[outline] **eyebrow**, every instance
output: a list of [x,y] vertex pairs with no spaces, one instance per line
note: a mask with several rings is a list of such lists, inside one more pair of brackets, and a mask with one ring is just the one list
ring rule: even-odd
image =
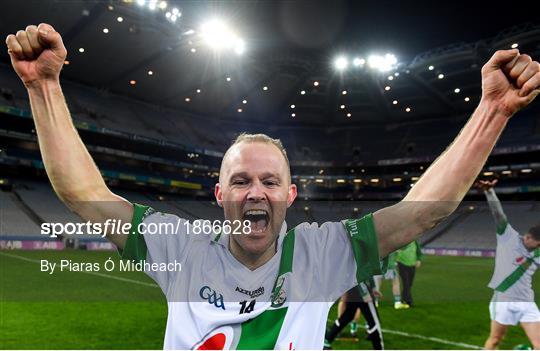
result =
[[[248,173],[244,171],[245,172],[239,172],[231,174],[231,175],[229,178],[229,180],[236,178],[234,177],[249,178],[249,174]],[[266,172],[262,174],[262,179],[266,179],[269,178],[274,177],[280,180],[281,180],[281,178],[278,173]]]

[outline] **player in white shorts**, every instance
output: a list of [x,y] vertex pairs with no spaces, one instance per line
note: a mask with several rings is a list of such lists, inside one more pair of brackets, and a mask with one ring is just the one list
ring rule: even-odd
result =
[[[103,225],[112,219],[133,224],[129,236],[118,231],[107,232],[107,238],[121,250],[126,258],[144,261],[151,266],[146,270],[158,283],[167,298],[168,316],[164,349],[212,349],[235,348],[264,349],[322,349],[327,315],[334,300],[346,291],[380,271],[380,259],[417,238],[453,212],[477,177],[509,119],[518,111],[533,101],[540,91],[540,65],[517,50],[498,50],[482,69],[483,96],[479,105],[455,140],[429,168],[401,202],[356,220],[321,224],[304,224],[290,230],[284,222],[286,211],[298,195],[296,185],[292,184],[288,159],[281,142],[264,135],[242,135],[226,152],[222,161],[215,197],[230,225],[247,222],[248,234],[227,234],[226,224],[211,227],[211,234],[195,234],[197,226],[173,215],[161,214],[147,207],[134,204],[115,194],[108,188],[74,126],[62,92],[59,76],[67,54],[60,35],[48,24],[40,24],[7,36],[6,42],[12,65],[27,89],[45,168],[55,191],[68,207],[87,221]],[[144,225],[173,224],[151,235]],[[168,264],[182,263],[182,271],[170,270]],[[168,269],[154,271],[153,264]]]
[[522,236],[510,225],[499,200],[493,188],[497,181],[480,181],[477,185],[485,194],[491,211],[496,223],[497,241],[495,268],[492,278],[488,285],[494,292],[489,308],[491,320],[491,327],[490,334],[485,343],[485,349],[492,349],[496,348],[504,336],[509,326],[520,323],[535,350],[540,348],[540,312],[534,300],[534,292],[532,288],[532,277],[540,263],[540,225],[533,227]]

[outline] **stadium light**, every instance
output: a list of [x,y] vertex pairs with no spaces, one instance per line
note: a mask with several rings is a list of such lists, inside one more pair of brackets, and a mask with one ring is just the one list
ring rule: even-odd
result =
[[247,104],[247,100],[244,99],[242,102],[243,104]]
[[506,170],[502,171],[502,174],[507,175],[511,175],[512,173],[512,171],[510,170]]
[[385,86],[384,90],[387,91],[391,90],[391,87],[389,86]]
[[267,91],[268,90],[268,86],[264,86],[263,89],[265,91]]
[[469,102],[470,100],[470,98],[469,97],[465,97],[464,100],[465,102]]
[[201,93],[201,89],[197,89],[196,92],[197,93]]
[[348,62],[347,58],[343,56],[338,56],[334,61],[334,65],[336,69],[342,71],[347,68],[348,64]]
[[152,74],[153,76],[153,71],[151,70],[150,70],[146,73],[151,76]]
[[350,117],[353,115],[351,113],[346,113],[348,114],[345,116]]
[[306,93],[305,89],[304,91],[303,89],[300,93],[301,95],[305,95]]
[[512,49],[514,49],[518,47],[518,43],[513,43],[511,46]]
[[117,22],[121,22],[119,23],[123,22],[123,17],[119,16],[118,18],[117,16]]
[[461,89],[458,88],[454,89],[454,93],[456,93],[456,94],[460,92],[460,90]]
[[390,77],[389,75],[387,79],[391,81],[394,79],[394,76],[390,75]]
[[428,68],[428,70],[432,71],[433,69],[434,71],[434,66],[432,65],[431,64]]
[[411,110],[411,108],[410,107],[406,107],[405,111],[408,112],[412,111]]
[[438,75],[438,79],[443,79],[444,77],[444,73],[443,75],[442,73]]
[[136,1],[137,5],[141,6],[141,7],[145,5],[146,1],[144,0],[138,0]]
[[80,48],[77,50],[81,53],[84,53],[85,51],[85,49],[81,47],[82,48]]
[[368,63],[371,68],[376,69],[382,72],[385,72],[390,70],[394,68],[397,63],[397,58],[392,54],[387,54],[383,56],[377,55],[371,55],[368,59]]
[[365,59],[359,58],[354,58],[353,61],[353,65],[356,67],[361,66],[365,64]]
[[149,0],[148,7],[149,9],[153,11],[154,10],[157,8],[157,0]]
[[136,81],[134,80],[130,80],[129,84],[130,82],[130,85],[135,85],[136,83]]
[[209,47],[215,50],[232,49],[238,54],[242,54],[245,49],[245,42],[240,38],[229,28],[225,22],[219,19],[212,19],[201,26],[201,35],[203,39]]
[[341,109],[345,109],[345,105],[342,104],[340,107]]
[[347,94],[347,90],[343,90],[341,93],[342,95],[346,95]]
[[318,85],[319,87],[319,82],[318,81],[314,81],[313,85],[317,87]]
[[109,29],[107,28],[103,28],[103,33],[108,34],[109,33]]
[[523,169],[522,168],[521,173],[525,173],[527,174],[532,172],[532,169],[526,168],[528,169]]
[[393,100],[393,102],[391,102],[395,105],[399,103],[398,102],[397,100]]
[[167,8],[167,2],[165,1],[161,1],[158,6],[161,10],[163,10]]

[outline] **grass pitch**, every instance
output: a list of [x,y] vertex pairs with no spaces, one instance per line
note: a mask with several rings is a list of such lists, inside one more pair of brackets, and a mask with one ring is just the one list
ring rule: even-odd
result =
[[[115,252],[55,251],[0,251],[0,349],[161,349],[165,328],[167,309],[166,302],[159,288],[144,273],[132,272],[101,272],[97,274],[74,272],[63,272],[50,275],[40,271],[39,260],[44,259],[57,262],[61,259],[70,259],[74,262],[100,262],[101,266],[110,257],[117,261]],[[486,286],[492,272],[494,260],[487,258],[439,257],[427,256],[422,267],[418,270],[413,290],[416,306],[408,310],[394,310],[390,282],[384,282],[383,291],[384,296],[379,309],[383,328],[389,330],[384,335],[386,349],[458,349],[469,348],[462,344],[481,347],[489,331],[489,319],[488,306],[492,292]],[[370,343],[362,339],[351,338],[347,328],[333,345],[334,349],[371,349]],[[518,344],[528,342],[521,328],[513,327],[500,347],[509,350]],[[329,324],[335,319],[336,311],[333,307],[329,317]],[[540,284],[535,280],[534,290],[539,291]]]

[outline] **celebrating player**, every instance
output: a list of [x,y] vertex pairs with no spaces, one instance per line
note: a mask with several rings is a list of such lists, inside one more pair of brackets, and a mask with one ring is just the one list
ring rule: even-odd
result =
[[479,181],[476,186],[485,193],[490,209],[496,224],[497,242],[495,268],[492,278],[488,286],[494,290],[494,294],[489,306],[491,321],[490,335],[485,343],[485,349],[495,349],[506,333],[508,326],[520,323],[528,337],[534,349],[540,349],[540,312],[534,300],[534,292],[532,288],[532,277],[540,263],[540,225],[532,228],[522,236],[508,223],[508,219],[494,190],[497,180],[491,181]]
[[[539,64],[516,50],[498,50],[482,68],[482,99],[473,114],[453,143],[429,168],[401,202],[359,219],[316,225],[303,224],[291,230],[287,229],[284,220],[286,211],[296,198],[297,188],[292,184],[287,156],[280,142],[263,135],[242,135],[225,153],[215,194],[218,203],[223,207],[226,221],[248,222],[250,234],[226,235],[217,230],[211,235],[190,235],[193,224],[180,221],[176,216],[158,213],[145,206],[134,204],[113,193],[107,186],[75,129],[61,89],[59,76],[67,53],[60,35],[49,24],[39,24],[8,36],[6,42],[13,67],[28,91],[43,161],[49,178],[60,199],[85,220],[102,223],[111,218],[133,223],[131,234],[108,233],[108,237],[123,253],[123,257],[153,263],[182,262],[182,272],[148,271],[162,289],[168,301],[168,316],[164,347],[168,349],[204,348],[209,349],[234,348],[267,349],[322,349],[326,319],[331,303],[346,291],[380,271],[380,259],[411,242],[452,213],[469,190],[508,121],[515,113],[530,103],[540,92]],[[173,233],[146,235],[138,230],[151,223],[181,223]]]

